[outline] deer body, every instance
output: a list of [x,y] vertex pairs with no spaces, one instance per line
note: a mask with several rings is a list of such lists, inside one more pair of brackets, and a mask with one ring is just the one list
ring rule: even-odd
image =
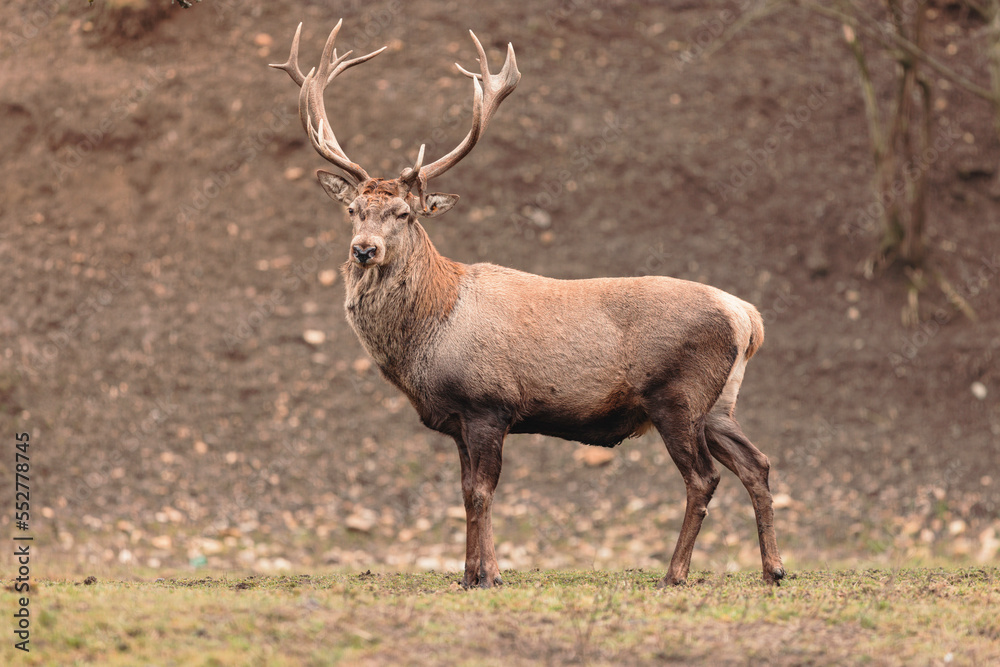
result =
[[414,166],[392,180],[373,178],[344,154],[330,128],[323,103],[322,91],[339,73],[380,53],[348,60],[333,49],[339,23],[328,40],[319,69],[303,76],[297,65],[298,30],[289,61],[280,66],[300,85],[300,118],[317,151],[348,175],[318,171],[320,183],[331,197],[347,206],[354,230],[349,258],[344,267],[347,319],[385,378],[407,395],[426,426],[453,437],[458,447],[467,524],[465,586],[501,584],[491,521],[491,506],[501,470],[503,441],[508,433],[539,433],[609,448],[654,426],[683,477],[687,493],[686,510],[676,548],[663,584],[685,582],[695,541],[719,477],[713,458],[734,472],[747,488],[755,509],[765,582],[775,583],[785,576],[774,534],[768,460],[745,436],[733,415],[746,364],[763,342],[762,318],[753,306],[725,292],[702,284],[664,277],[556,280],[486,263],[465,265],[440,256],[416,216],[434,217],[452,208],[458,196],[424,192],[427,181],[450,168],[472,149],[501,101],[512,91],[520,76],[511,45],[500,75],[490,74],[484,50],[473,35],[480,57],[481,75],[460,70],[474,81],[473,129],[454,151],[424,167],[422,146]]
[[[379,270],[366,271],[348,263],[345,268],[348,293],[346,307],[349,322],[385,377],[407,395],[428,427],[454,436],[466,412],[489,413],[510,433],[541,433],[593,445],[612,446],[649,428],[650,420],[643,399],[668,383],[683,392],[693,411],[709,412],[739,359],[745,362],[764,335],[756,309],[726,293],[701,284],[664,277],[556,280],[488,264],[463,265],[441,258],[454,280],[404,271],[375,278]],[[422,311],[434,284],[447,286],[436,311]],[[384,313],[404,314],[387,321]],[[427,249],[437,255],[428,238]],[[437,260],[425,264],[439,268]]]

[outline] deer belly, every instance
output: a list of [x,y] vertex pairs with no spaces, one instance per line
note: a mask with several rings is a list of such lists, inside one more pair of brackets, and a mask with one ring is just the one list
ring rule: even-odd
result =
[[598,446],[613,447],[629,437],[640,435],[649,427],[649,417],[639,403],[638,396],[627,386],[623,384],[591,393],[583,386],[549,387],[547,392],[541,391],[542,395],[531,398],[523,402],[510,431],[516,433],[537,433]]
[[562,412],[557,413],[542,411],[528,416],[515,422],[510,432],[515,433],[536,433],[597,446],[614,447],[627,438],[642,435],[650,426],[649,418],[641,408],[621,406],[602,413],[573,414]]

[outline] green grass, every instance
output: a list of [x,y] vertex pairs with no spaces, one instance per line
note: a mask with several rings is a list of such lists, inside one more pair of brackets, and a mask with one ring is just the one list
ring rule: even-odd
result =
[[356,574],[233,577],[227,576],[149,581],[38,581],[31,592],[31,653],[13,649],[11,618],[19,597],[6,586],[0,595],[0,609],[6,622],[0,665],[147,665],[509,664],[770,664],[973,665],[1000,664],[1000,593],[997,567],[955,570],[888,570],[796,572],[776,590],[760,584],[758,573],[693,574],[687,586],[659,591],[654,585],[662,572],[506,571],[506,585],[498,590],[461,590],[454,574]]

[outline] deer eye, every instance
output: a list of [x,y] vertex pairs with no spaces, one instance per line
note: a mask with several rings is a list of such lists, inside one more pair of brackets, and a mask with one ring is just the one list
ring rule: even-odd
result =
[[356,210],[353,206],[349,206],[347,210],[347,211],[350,216],[354,216]]
[[396,215],[397,219],[402,220],[406,220],[409,216],[409,211],[407,210],[403,210],[405,211],[398,212]]

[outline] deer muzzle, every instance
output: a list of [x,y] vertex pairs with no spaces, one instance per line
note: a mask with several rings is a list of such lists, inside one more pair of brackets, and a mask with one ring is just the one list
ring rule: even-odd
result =
[[351,257],[355,263],[363,267],[378,266],[384,258],[384,245],[380,239],[372,238],[362,238],[356,237],[352,240],[351,253]]

